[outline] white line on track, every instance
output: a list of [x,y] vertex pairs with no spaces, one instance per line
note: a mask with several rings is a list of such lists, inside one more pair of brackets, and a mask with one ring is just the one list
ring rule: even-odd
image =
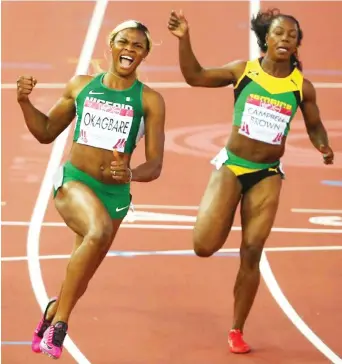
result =
[[[53,2],[57,3],[70,2],[77,2],[81,3],[86,2],[94,2],[97,0],[2,0],[2,2],[12,3],[25,2]],[[170,0],[107,0],[110,2],[170,2]],[[264,2],[274,2],[272,3],[281,2],[317,2],[322,2],[322,0],[261,0]],[[173,0],[173,2],[210,2],[213,0]],[[217,2],[238,2],[245,3],[251,0],[214,0]],[[342,0],[329,0],[329,2],[339,2]]]
[[329,213],[336,214],[341,214],[342,212],[342,210],[336,209],[312,209],[296,208],[292,208],[291,210],[292,212],[301,213],[324,213],[331,214]]
[[260,269],[265,282],[269,289],[273,297],[279,305],[283,311],[290,320],[305,337],[323,354],[334,364],[341,364],[342,362],[341,358],[336,355],[309,327],[298,314],[292,306],[282,291],[271,269],[270,265],[268,261],[265,253],[263,253],[260,264]]
[[149,209],[168,210],[193,210],[195,211],[199,209],[199,206],[195,206],[177,205],[160,205],[142,204],[137,204],[133,206],[137,209]]
[[[194,226],[190,225],[183,225],[179,224],[175,225],[169,224],[145,224],[127,223],[123,223],[120,228],[137,229],[150,229],[183,230],[192,230]],[[342,234],[342,229],[310,228],[295,228],[277,227],[272,228],[272,232],[287,233],[294,233],[331,234]],[[30,226],[30,222],[20,221],[3,221],[0,226],[4,226],[13,227],[18,226],[25,227]],[[42,227],[66,227],[65,223],[59,222],[43,222],[39,225]],[[241,231],[241,227],[239,226],[232,227],[232,231]]]
[[[34,293],[42,311],[44,312],[48,299],[42,276],[39,257],[40,234],[41,228],[48,204],[52,187],[52,178],[58,167],[62,159],[70,128],[70,125],[58,138],[54,144],[36,202],[29,227],[27,241],[27,251],[29,275]],[[94,10],[89,25],[75,74],[86,74],[88,69],[105,13],[108,4],[108,0],[98,0],[94,5]],[[79,364],[91,364],[74,343],[68,334],[64,342],[64,347]]]
[[[167,255],[169,256],[176,255],[180,256],[185,255],[194,255],[193,250],[156,250],[151,251],[123,251],[109,252],[106,257],[123,257],[144,256],[163,255]],[[296,246],[294,247],[275,247],[265,248],[264,251],[273,253],[296,252],[307,252],[330,251],[342,251],[342,246]],[[62,254],[58,255],[43,255],[39,256],[39,260],[53,260],[66,259],[70,258],[70,254]],[[2,257],[1,260],[3,262],[8,262],[25,261],[29,259],[25,256],[13,256],[9,257]],[[219,249],[219,253],[238,253],[240,249],[236,248]]]
[[[273,273],[267,258],[265,250],[262,254],[260,264],[260,271],[265,283],[279,306],[291,321],[304,336],[324,355],[334,364],[338,364],[342,363],[341,359],[317,336],[313,332],[304,321],[303,321],[287,299],[283,293]],[[260,0],[250,0],[249,4],[250,6],[250,18],[260,10]],[[249,56],[250,59],[254,59],[260,56],[259,50],[257,47],[250,44],[249,47],[250,51]],[[250,30],[249,42],[257,43],[253,33]]]

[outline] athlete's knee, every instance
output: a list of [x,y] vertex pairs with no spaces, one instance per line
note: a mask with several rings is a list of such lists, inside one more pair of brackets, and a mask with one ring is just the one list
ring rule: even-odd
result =
[[194,244],[194,251],[197,256],[202,257],[209,257],[213,255],[214,253],[214,252],[211,248],[204,245],[196,244]]
[[107,249],[108,247],[112,242],[113,231],[113,227],[111,223],[107,222],[108,223],[97,223],[93,224],[86,236],[88,242],[91,244],[95,245],[100,250]]
[[213,255],[214,251],[211,246],[208,245],[208,240],[206,239],[201,238],[195,234],[194,236],[193,243],[193,248],[196,255],[200,257],[209,257]]
[[259,269],[259,265],[263,248],[263,243],[254,241],[254,242],[249,241],[244,241],[240,249],[241,265],[242,267],[246,269],[251,270]]
[[223,245],[217,242],[218,238],[212,235],[208,229],[203,229],[199,226],[195,226],[193,233],[193,248],[196,255],[200,257],[209,257],[213,255],[216,251],[216,247]]

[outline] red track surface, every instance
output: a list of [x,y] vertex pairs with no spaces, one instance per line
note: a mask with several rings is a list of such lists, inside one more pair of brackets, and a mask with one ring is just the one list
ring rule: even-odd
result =
[[[132,258],[114,257],[107,258],[75,310],[70,323],[70,336],[91,363],[173,364],[244,363],[325,363],[329,362],[297,329],[282,312],[263,282],[246,328],[246,338],[255,350],[249,356],[233,356],[227,352],[226,338],[232,314],[232,291],[238,264],[238,257],[216,257],[204,260],[191,256],[144,256]],[[209,160],[221,147],[228,133],[232,104],[232,90],[178,89],[161,89],[167,104],[167,137],[165,165],[162,177],[154,183],[134,186],[134,203],[162,205],[198,205],[210,172]],[[93,8],[93,3],[52,2],[10,3],[6,1],[3,5],[3,64],[2,83],[14,83],[19,74],[32,74],[43,83],[64,83],[74,73]],[[291,208],[342,209],[341,188],[323,185],[320,180],[341,180],[341,107],[342,89],[317,89],[322,116],[327,124],[337,156],[335,166],[326,168],[306,138],[300,114],[295,121],[284,163],[287,177],[275,226],[286,228],[342,228],[338,226],[313,225],[308,219],[318,214],[293,213]],[[340,286],[341,251],[267,252],[273,272],[284,293],[301,317],[336,354],[342,355],[340,340],[342,332],[337,322],[342,322]],[[3,89],[2,157],[2,220],[29,222],[52,147],[39,145],[28,133],[16,102],[14,90]],[[248,58],[248,3],[200,3],[177,3],[177,8],[183,9],[191,24],[194,48],[201,62],[206,65],[222,64],[231,59]],[[342,82],[342,48],[332,36],[340,33],[341,3],[282,3],[282,10],[298,16],[304,29],[305,38],[301,54],[308,77],[315,82]],[[151,82],[183,81],[177,66],[177,42],[167,31],[166,25],[169,12],[176,4],[166,3],[110,3],[108,7],[93,58],[103,58],[106,36],[115,24],[127,18],[137,18],[149,25],[157,45],[144,67],[140,77]],[[40,310],[32,290],[26,261],[2,262],[2,342],[28,342],[40,315]],[[112,248],[116,250],[158,250],[191,249],[191,230],[122,229]],[[341,234],[273,232],[267,247],[326,246],[341,245]],[[43,227],[40,239],[40,254],[70,254],[73,235],[64,227]],[[2,257],[26,256],[27,226],[2,226]],[[41,261],[43,279],[49,296],[56,293],[64,276],[66,259]],[[2,362],[6,364],[48,362],[48,358],[31,353],[28,345],[3,345]],[[32,97],[34,104],[46,112],[62,90],[36,89]],[[224,248],[238,248],[240,234],[233,231]],[[45,222],[61,222],[50,201]],[[195,211],[159,210],[152,211],[194,216]],[[315,74],[312,70],[339,71],[339,75]],[[72,358],[66,350],[60,363],[73,363]],[[135,158],[137,163],[143,156],[142,144]],[[328,25],[323,27],[320,19],[328,20]],[[33,63],[38,64],[37,69],[30,69]],[[234,226],[240,226],[238,216]]]

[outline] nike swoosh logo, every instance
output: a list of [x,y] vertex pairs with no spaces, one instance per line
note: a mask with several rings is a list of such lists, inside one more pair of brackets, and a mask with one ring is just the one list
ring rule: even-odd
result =
[[120,208],[117,207],[116,210],[116,212],[122,211],[123,210],[129,208],[130,205]]
[[104,94],[104,92],[98,92],[90,91],[89,94],[100,95],[100,94]]

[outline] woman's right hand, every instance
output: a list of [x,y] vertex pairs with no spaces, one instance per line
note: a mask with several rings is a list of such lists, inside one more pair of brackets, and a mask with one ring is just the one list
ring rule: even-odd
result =
[[27,101],[33,89],[37,83],[37,81],[34,77],[30,76],[20,76],[17,81],[17,101],[20,102]]
[[168,28],[172,34],[179,38],[180,39],[184,37],[188,32],[189,28],[188,23],[184,16],[182,11],[178,14],[174,11],[172,11],[169,20],[168,24]]

